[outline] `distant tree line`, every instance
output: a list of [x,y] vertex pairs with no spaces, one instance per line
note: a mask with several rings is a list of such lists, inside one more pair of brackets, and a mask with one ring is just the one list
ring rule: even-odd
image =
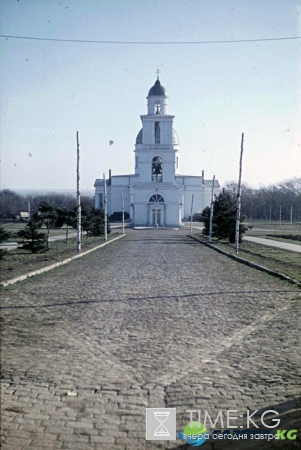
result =
[[[51,228],[60,228],[65,226],[66,234],[65,242],[68,243],[69,231],[69,227],[73,228],[77,228],[77,203],[75,198],[70,195],[58,194],[55,193],[46,195],[28,196],[25,197],[9,190],[4,190],[0,192],[1,207],[0,214],[1,220],[13,221],[20,218],[20,212],[28,212],[28,202],[30,202],[30,217],[24,229],[20,230],[15,236],[22,238],[22,244],[21,248],[35,253],[49,249],[49,236]],[[84,195],[81,199],[81,221],[82,231],[86,232],[86,236],[100,236],[104,234],[105,227],[104,214],[104,209],[94,209],[94,199]],[[5,242],[11,235],[0,225],[0,243]],[[46,234],[38,230],[43,226],[47,229]],[[5,254],[5,250],[0,253],[0,260]],[[107,233],[110,233],[110,227],[107,221]]]
[[[0,190],[0,213],[4,219],[10,219],[14,220],[20,216],[20,212],[28,212],[28,206],[30,206],[31,216],[38,212],[39,205],[43,202],[50,204],[55,209],[59,207],[68,210],[72,210],[76,205],[76,197],[69,194],[52,193],[46,194],[28,195],[24,196],[8,189]],[[94,197],[92,198],[88,196],[81,196],[81,203],[83,207],[89,208],[94,207]]]
[[[301,221],[301,178],[294,178],[279,183],[261,187],[257,189],[252,188],[246,184],[242,184],[242,194],[241,201],[242,213],[247,219],[270,220],[274,221],[280,219],[289,221],[292,213],[292,221]],[[237,182],[227,182],[225,185],[225,191],[231,195],[232,199],[236,199],[237,195]]]

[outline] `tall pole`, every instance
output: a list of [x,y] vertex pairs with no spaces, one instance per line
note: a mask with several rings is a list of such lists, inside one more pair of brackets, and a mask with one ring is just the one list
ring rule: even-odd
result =
[[192,228],[193,212],[193,208],[194,194],[192,194],[191,207],[191,213],[190,228],[190,235],[192,235]]
[[213,242],[212,241],[212,230],[213,216],[214,200],[214,196],[215,178],[215,174],[213,177],[212,186],[211,195],[210,212],[209,232],[209,243]]
[[103,174],[104,184],[104,240],[107,241],[107,192],[106,181],[105,174]]
[[293,223],[293,206],[291,203],[290,212],[290,224],[292,227]]
[[76,136],[77,138],[77,252],[81,252],[81,230],[81,210],[80,191],[80,173],[79,164],[80,160],[79,145],[79,138],[78,131]]
[[124,234],[124,196],[122,191],[122,234]]
[[235,247],[236,253],[238,253],[239,247],[239,229],[240,225],[241,209],[241,185],[242,165],[243,151],[244,137],[244,133],[242,133],[241,144],[240,158],[239,171],[238,189],[237,196],[237,210],[236,219],[235,240]]

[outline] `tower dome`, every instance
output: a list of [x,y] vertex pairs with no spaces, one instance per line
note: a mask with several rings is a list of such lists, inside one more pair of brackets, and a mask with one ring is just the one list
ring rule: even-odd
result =
[[167,97],[167,93],[166,90],[161,84],[159,79],[157,79],[154,85],[149,91],[148,96],[162,96]]
[[159,79],[158,77],[155,83],[151,88],[148,93],[147,99],[148,101],[148,115],[165,115],[167,114],[168,106],[168,98],[166,90],[161,84]]

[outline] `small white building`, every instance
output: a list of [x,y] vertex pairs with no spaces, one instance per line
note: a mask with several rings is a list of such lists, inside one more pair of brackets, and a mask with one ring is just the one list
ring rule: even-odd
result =
[[[178,227],[182,225],[182,220],[190,217],[192,196],[194,193],[193,212],[201,212],[205,207],[210,205],[212,185],[212,180],[204,180],[204,170],[201,176],[180,175],[179,170],[179,140],[176,132],[173,127],[174,116],[168,113],[168,98],[165,88],[160,84],[159,77],[147,95],[147,114],[141,116],[142,128],[137,135],[135,147],[135,174],[112,176],[110,170],[109,177],[106,181],[107,189],[107,201],[108,215],[122,211],[122,195],[123,193],[125,211],[129,213],[133,226],[170,227]],[[104,207],[104,179],[96,179],[95,184],[95,208]],[[215,180],[215,193],[219,192],[219,182]]]

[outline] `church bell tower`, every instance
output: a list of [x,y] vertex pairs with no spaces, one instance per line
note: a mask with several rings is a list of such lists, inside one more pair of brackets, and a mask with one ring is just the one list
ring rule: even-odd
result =
[[174,116],[168,114],[168,103],[169,99],[165,88],[161,84],[157,72],[157,79],[155,83],[149,91],[147,98],[147,114],[141,116],[142,128],[138,134],[136,139],[135,154],[135,172],[139,177],[139,182],[164,183],[175,183],[175,176],[178,172],[179,148],[178,136],[173,128],[173,124]]

